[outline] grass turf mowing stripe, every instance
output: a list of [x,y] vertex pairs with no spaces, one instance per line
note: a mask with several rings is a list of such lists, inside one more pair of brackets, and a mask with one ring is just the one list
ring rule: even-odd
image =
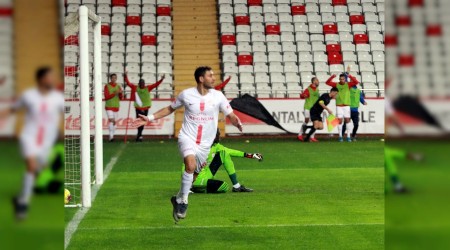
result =
[[156,226],[134,227],[118,227],[114,228],[112,227],[108,228],[94,227],[78,228],[78,230],[137,230],[147,230],[170,229],[187,229],[198,228],[202,229],[215,228],[260,228],[269,227],[267,228],[279,227],[331,227],[336,226],[340,227],[349,226],[375,226],[384,225],[384,223],[333,223],[335,224],[329,223],[319,224],[313,223],[315,224],[279,224],[257,225],[251,225],[253,224],[245,225],[215,225],[193,226],[182,226],[178,225],[168,226]]
[[[90,209],[91,208],[82,208],[75,214],[71,221],[67,225],[65,230],[64,249],[67,249],[70,243],[70,241],[73,235],[77,230],[78,226]],[[104,171],[104,181],[105,183],[107,179],[118,159],[124,150],[127,144],[123,144],[119,149],[115,156],[111,158],[106,167]],[[92,202],[94,201],[98,192],[101,187],[102,186],[93,185],[92,189],[92,193],[91,196]]]

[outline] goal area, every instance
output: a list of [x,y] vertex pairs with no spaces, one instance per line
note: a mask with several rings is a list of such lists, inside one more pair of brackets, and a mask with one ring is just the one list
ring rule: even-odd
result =
[[102,104],[101,25],[101,18],[94,13],[85,6],[80,6],[77,13],[71,13],[65,16],[64,31],[64,64],[65,86],[64,92],[65,98],[65,187],[71,194],[71,199],[64,207],[91,207],[91,191],[95,185],[103,185],[103,157]]

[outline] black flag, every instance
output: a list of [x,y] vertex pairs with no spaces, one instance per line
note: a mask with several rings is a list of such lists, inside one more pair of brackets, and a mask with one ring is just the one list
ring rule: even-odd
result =
[[289,133],[291,133],[282,127],[273,117],[269,112],[257,99],[253,97],[248,94],[244,94],[242,97],[233,99],[230,103],[231,107],[236,110],[262,121],[269,125],[271,125]]
[[436,120],[434,116],[430,114],[428,110],[420,103],[418,99],[410,96],[404,96],[397,98],[394,103],[394,105],[395,109],[402,112],[419,119],[430,125],[435,126],[439,128],[442,128],[441,124]]

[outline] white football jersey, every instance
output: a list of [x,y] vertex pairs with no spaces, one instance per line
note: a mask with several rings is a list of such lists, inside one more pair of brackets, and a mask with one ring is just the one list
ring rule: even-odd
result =
[[185,137],[202,147],[211,147],[217,132],[219,110],[226,116],[233,112],[233,111],[228,101],[222,92],[212,89],[204,96],[199,93],[196,87],[193,87],[182,91],[171,105],[172,109],[177,109],[183,106],[185,107],[183,124],[179,136],[180,138]]
[[33,88],[24,92],[20,98],[15,103],[13,108],[16,109],[24,108],[26,111],[25,121],[20,136],[21,141],[25,142],[30,145],[37,147],[51,147],[55,142],[58,135],[60,124],[61,115],[64,109],[64,97],[61,92],[54,90],[45,95],[42,95],[37,88]]

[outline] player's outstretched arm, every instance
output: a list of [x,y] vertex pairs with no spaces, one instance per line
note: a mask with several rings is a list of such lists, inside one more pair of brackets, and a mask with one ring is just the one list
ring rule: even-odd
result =
[[228,83],[231,79],[231,76],[229,76],[225,81],[220,84],[216,86],[215,85],[215,90],[220,90],[224,88]]
[[148,121],[152,121],[155,120],[160,119],[169,115],[175,111],[175,109],[173,109],[170,105],[166,107],[161,109],[155,113],[148,116],[143,115],[139,115],[139,119],[138,117],[133,123],[133,125],[138,127],[141,126],[145,125]]
[[241,133],[243,130],[242,124],[239,118],[232,112],[233,113],[231,113],[227,116],[230,120],[233,125],[238,128]]

